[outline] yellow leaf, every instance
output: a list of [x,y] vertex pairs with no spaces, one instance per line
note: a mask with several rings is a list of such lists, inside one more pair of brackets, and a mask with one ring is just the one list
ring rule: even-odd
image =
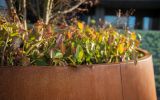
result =
[[88,26],[87,25],[85,29],[87,33],[92,33],[92,31],[90,27]]
[[132,40],[136,40],[136,35],[133,31],[131,34],[131,38]]
[[99,42],[102,42],[103,36],[101,34],[99,37]]
[[121,34],[121,38],[120,38],[122,43],[126,42],[126,37],[122,35]]
[[84,24],[82,22],[78,22],[78,28],[81,30],[85,29],[84,28]]
[[124,51],[124,43],[122,43],[118,45],[118,51],[121,55]]

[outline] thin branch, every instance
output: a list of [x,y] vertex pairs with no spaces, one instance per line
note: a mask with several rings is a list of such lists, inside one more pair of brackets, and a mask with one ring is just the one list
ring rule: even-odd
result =
[[53,7],[54,0],[51,0],[50,3],[49,7],[50,13]]
[[[59,11],[58,14],[66,14],[71,12],[75,10],[81,5],[85,2],[87,1],[85,0],[81,0],[80,2],[68,9],[63,11]],[[50,21],[54,19],[55,15],[53,15],[50,17]]]
[[69,13],[75,10],[76,9],[86,1],[84,0],[80,1],[79,3],[67,10],[60,12],[58,13],[65,14]]

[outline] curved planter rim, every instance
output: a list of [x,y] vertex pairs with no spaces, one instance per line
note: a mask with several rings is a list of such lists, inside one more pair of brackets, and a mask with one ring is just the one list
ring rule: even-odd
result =
[[[147,61],[145,60],[150,59],[150,57],[152,57],[151,53],[150,53],[146,50],[139,48],[136,50],[144,54],[144,56],[140,58],[138,58],[137,63],[140,62]],[[122,63],[134,63],[134,60],[131,60],[127,62],[126,61],[124,62],[119,62]]]
[[[129,63],[127,64],[132,63],[134,63],[134,60],[128,60],[130,61],[126,61],[117,63],[102,63],[98,64],[84,65],[85,64],[81,65],[75,65],[75,68],[79,68],[88,67],[86,68],[100,67],[113,65],[117,65],[127,63],[125,64]],[[41,67],[45,68],[43,67],[48,68],[48,67],[55,68],[55,67],[58,68],[56,67],[63,68],[68,68],[69,67],[74,68],[74,65],[73,67],[69,65],[67,66],[52,66],[54,67],[50,66],[35,66],[32,65],[28,66],[22,66],[24,67],[20,66],[0,66],[0,68],[9,68],[7,67],[12,68],[18,68],[33,67]],[[140,48],[137,48],[137,52],[138,51],[144,54],[144,56],[138,59],[137,62],[137,63],[145,61],[148,59],[150,59],[152,56],[148,51]]]

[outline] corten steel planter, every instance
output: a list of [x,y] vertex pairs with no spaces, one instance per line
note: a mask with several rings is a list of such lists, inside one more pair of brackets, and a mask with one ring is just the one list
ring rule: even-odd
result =
[[115,64],[100,64],[89,66],[79,66],[78,68],[66,67],[16,67],[0,68],[0,100],[157,100],[156,95],[155,86],[154,75],[153,71],[152,56],[145,51],[144,50],[145,56],[139,60],[136,66],[133,61]]

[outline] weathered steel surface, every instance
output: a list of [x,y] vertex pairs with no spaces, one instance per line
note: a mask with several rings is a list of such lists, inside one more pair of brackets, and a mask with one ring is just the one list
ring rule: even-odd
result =
[[0,71],[0,100],[123,100],[122,97],[121,79],[120,74],[120,67],[115,65],[109,66],[111,65],[106,65],[102,66],[98,66],[91,68],[71,68],[65,67],[67,68],[61,67],[52,68],[50,67],[41,67],[15,68],[1,68]]
[[91,67],[83,66],[77,68],[65,67],[28,67],[6,68],[0,68],[0,100],[156,100],[156,96],[154,78],[152,60],[150,55],[139,61],[137,65],[132,62],[116,64],[102,65],[94,65]]
[[154,74],[153,69],[152,58],[151,56],[141,61],[136,65],[133,63],[126,64],[126,63],[121,64],[122,85],[123,89],[124,100],[157,100],[156,95],[155,85]]

